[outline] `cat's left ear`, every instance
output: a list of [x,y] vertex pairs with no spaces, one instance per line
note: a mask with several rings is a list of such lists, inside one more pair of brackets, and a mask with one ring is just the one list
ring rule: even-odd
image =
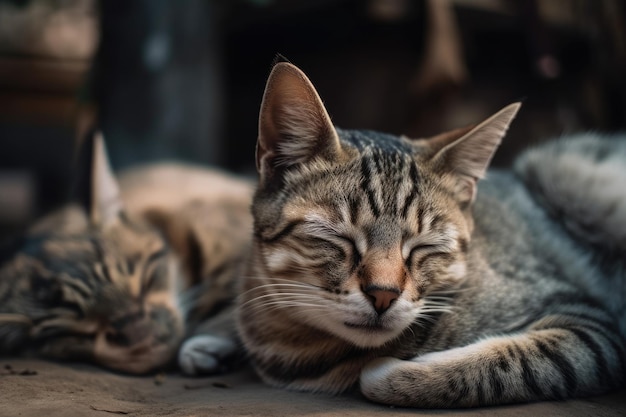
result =
[[283,171],[295,165],[306,162],[316,157],[334,159],[341,151],[337,133],[323,104],[316,90],[305,74],[295,66],[287,62],[279,62],[273,68],[266,85],[259,117],[259,128],[256,155],[256,163],[262,185],[278,179]]
[[83,138],[78,157],[78,196],[91,224],[96,227],[105,227],[118,218],[122,210],[122,203],[118,185],[110,165],[103,136],[100,131],[93,131],[87,137]]
[[493,156],[508,128],[521,106],[520,102],[509,105],[475,127],[463,128],[434,137],[425,142],[433,155],[430,159],[434,169],[444,174],[452,174],[454,181],[455,194],[460,203],[470,203],[474,200],[476,191],[476,184],[479,179],[483,178]]

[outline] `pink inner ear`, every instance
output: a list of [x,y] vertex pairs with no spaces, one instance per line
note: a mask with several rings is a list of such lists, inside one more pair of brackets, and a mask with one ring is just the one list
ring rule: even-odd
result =
[[328,156],[339,151],[339,143],[331,121],[314,87],[303,72],[291,64],[279,63],[274,68],[268,80],[261,108],[259,126],[259,134],[257,146],[257,167],[261,175],[261,181],[271,178],[278,167],[287,167],[305,162],[320,155]]

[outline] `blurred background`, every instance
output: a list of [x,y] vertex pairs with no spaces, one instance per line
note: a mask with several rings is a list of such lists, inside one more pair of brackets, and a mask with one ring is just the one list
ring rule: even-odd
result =
[[511,102],[524,99],[524,106],[493,163],[506,166],[521,149],[547,138],[583,130],[610,131],[623,130],[626,124],[626,4],[618,0],[79,0],[0,0],[0,231],[18,231],[35,217],[66,200],[70,192],[73,150],[80,136],[95,123],[104,131],[114,167],[124,168],[137,163],[168,159],[215,165],[238,173],[253,174],[258,110],[267,76],[278,52],[303,69],[315,84],[336,125],[346,128],[363,128],[421,137],[479,121]]

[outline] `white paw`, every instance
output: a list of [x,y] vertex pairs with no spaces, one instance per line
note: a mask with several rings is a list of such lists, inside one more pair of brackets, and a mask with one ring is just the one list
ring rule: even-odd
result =
[[213,374],[221,372],[224,370],[228,357],[237,351],[237,345],[235,341],[231,339],[222,337],[207,335],[198,335],[187,339],[182,345],[178,354],[178,362],[181,369],[186,375],[194,375]]
[[376,401],[380,401],[380,396],[389,389],[389,380],[390,374],[405,362],[399,359],[391,357],[381,357],[370,362],[362,369],[360,377],[360,387],[363,394],[368,398]]

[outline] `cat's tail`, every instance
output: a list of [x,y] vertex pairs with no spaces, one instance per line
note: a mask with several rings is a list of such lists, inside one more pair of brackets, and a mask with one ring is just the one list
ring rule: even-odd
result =
[[518,158],[515,165],[515,170],[539,201],[578,241],[585,242],[624,258],[626,253],[626,135],[605,136],[594,134],[582,134],[547,143],[527,151]]

